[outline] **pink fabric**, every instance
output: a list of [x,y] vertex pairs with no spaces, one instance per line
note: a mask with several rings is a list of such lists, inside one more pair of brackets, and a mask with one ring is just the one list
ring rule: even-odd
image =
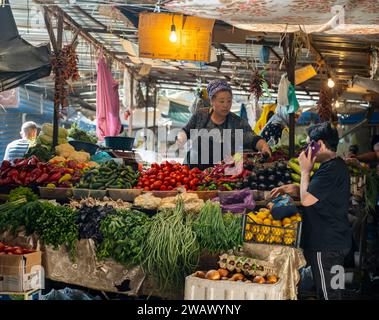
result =
[[113,79],[111,71],[107,67],[104,58],[100,57],[98,64],[97,89],[96,100],[96,110],[97,124],[96,131],[99,141],[103,141],[105,136],[118,136],[121,129],[121,123],[119,114],[120,110],[118,87],[118,82]]

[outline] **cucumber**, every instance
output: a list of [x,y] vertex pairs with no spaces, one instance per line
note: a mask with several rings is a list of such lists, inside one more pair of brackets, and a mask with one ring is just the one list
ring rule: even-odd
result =
[[92,189],[96,189],[96,190],[101,188],[105,186],[104,185],[103,183],[93,183],[92,186],[91,190]]

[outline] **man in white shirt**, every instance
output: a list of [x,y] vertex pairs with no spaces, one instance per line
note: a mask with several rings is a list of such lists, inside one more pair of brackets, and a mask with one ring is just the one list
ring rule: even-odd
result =
[[31,121],[30,122],[26,122],[22,125],[20,135],[21,135],[21,139],[16,140],[8,144],[5,151],[4,160],[12,161],[17,158],[23,158],[27,152],[29,148],[30,143],[36,139],[37,133],[37,124]]

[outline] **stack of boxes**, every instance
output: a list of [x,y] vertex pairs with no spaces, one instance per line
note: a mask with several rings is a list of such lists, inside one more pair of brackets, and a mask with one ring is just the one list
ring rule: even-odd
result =
[[41,292],[43,288],[44,274],[41,262],[41,252],[39,251],[22,254],[0,254],[0,300],[39,300],[41,296]]

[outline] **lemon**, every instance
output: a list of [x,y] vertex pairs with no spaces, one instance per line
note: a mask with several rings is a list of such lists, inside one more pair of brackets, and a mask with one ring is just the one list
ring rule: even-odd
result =
[[291,219],[287,218],[284,218],[282,221],[283,226],[285,226],[291,224],[292,220],[291,222]]
[[286,230],[285,233],[286,235],[293,236],[294,238],[295,234],[295,230]]
[[265,238],[265,235],[260,234],[256,236],[256,241],[259,242],[264,242]]
[[285,236],[283,240],[284,240],[284,244],[289,245],[293,244],[295,240],[293,237],[289,237]]
[[266,235],[270,233],[270,227],[262,227],[261,229],[261,233]]
[[259,233],[260,231],[260,227],[258,226],[252,226],[251,231],[255,234]]
[[268,219],[273,220],[274,220],[272,215],[270,214],[269,213]]
[[274,238],[275,243],[280,244],[282,243],[282,238],[279,236],[275,236],[275,240]]
[[275,242],[275,236],[271,235],[266,238],[266,242],[270,244]]
[[289,218],[291,219],[289,220],[294,221],[299,221],[297,219],[299,218],[295,215]]
[[245,241],[249,241],[253,238],[253,234],[252,233],[248,231],[248,232],[245,233]]
[[263,224],[267,225],[271,225],[272,223],[270,219],[269,218],[265,218],[267,219],[264,219]]
[[250,231],[251,227],[251,224],[246,224],[245,230],[248,231]]
[[269,215],[265,212],[258,212],[257,217],[263,220],[267,218],[268,216]]
[[255,221],[257,224],[263,224],[263,220],[259,218],[256,218]]
[[284,230],[279,228],[272,228],[272,233],[277,236],[280,236],[284,234]]
[[279,220],[273,220],[272,223],[273,226],[276,226],[281,227],[282,225],[281,221]]

